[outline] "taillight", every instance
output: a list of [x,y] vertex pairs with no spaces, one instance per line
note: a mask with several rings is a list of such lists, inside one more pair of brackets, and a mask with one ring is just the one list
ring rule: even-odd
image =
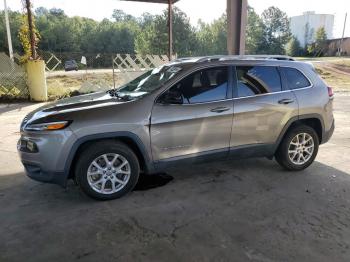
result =
[[332,88],[328,86],[327,89],[328,87],[328,93],[329,97],[333,97],[334,95],[334,93]]

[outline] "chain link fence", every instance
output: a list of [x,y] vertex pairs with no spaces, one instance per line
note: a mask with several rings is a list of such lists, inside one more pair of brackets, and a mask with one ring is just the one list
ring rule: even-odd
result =
[[[64,53],[43,52],[39,52],[40,56],[46,61],[46,72],[48,88],[48,94],[50,98],[59,98],[76,94],[87,93],[99,91],[104,91],[110,89],[114,86],[118,87],[140,75],[144,72],[168,62],[169,60],[167,56],[154,55],[150,55],[114,54],[100,54]],[[74,60],[78,66],[76,70],[68,71],[65,70],[64,62]],[[80,63],[85,61],[86,64]]]
[[[48,96],[50,100],[58,99],[77,94],[108,90],[115,86],[118,87],[135,78],[144,72],[160,66],[168,62],[168,57],[164,55],[146,55],[124,54],[93,54],[71,53],[56,53],[39,51],[39,55],[46,62],[46,78],[48,89]],[[29,93],[26,81],[26,75],[24,67],[13,61],[4,53],[0,53],[0,99],[29,99]],[[77,65],[77,70],[69,71],[65,71],[65,62],[75,60]]]
[[0,100],[23,99],[29,99],[29,93],[26,80],[26,75],[25,70],[22,66],[17,63],[18,59],[15,58],[15,63],[4,53],[0,53]]

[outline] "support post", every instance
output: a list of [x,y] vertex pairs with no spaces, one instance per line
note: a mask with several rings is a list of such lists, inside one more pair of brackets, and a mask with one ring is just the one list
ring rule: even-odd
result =
[[12,61],[14,61],[13,56],[13,52],[12,41],[10,27],[8,14],[8,10],[6,0],[4,0],[4,4],[5,18],[6,28],[7,34],[8,46],[9,52],[9,56]]
[[168,39],[168,51],[169,61],[171,61],[173,56],[173,21],[172,3],[172,0],[168,0]]
[[229,55],[245,55],[245,38],[247,19],[247,0],[227,0],[227,21],[228,25],[227,32],[227,49]]

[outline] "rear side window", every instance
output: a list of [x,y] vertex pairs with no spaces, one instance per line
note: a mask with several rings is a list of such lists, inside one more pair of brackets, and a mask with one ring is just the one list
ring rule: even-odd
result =
[[284,74],[287,80],[290,89],[296,89],[303,88],[311,86],[311,84],[309,80],[305,77],[303,73],[302,73],[298,70],[294,68],[282,67],[280,69]]
[[237,80],[237,91],[238,97],[244,97],[257,95],[267,93],[271,93],[278,92],[282,90],[281,81],[280,75],[276,67],[270,66],[236,66]]

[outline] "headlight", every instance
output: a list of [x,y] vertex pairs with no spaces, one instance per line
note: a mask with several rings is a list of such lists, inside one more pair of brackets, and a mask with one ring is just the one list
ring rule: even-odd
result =
[[30,124],[25,127],[25,130],[30,131],[45,131],[58,130],[66,128],[70,123],[70,121],[61,121],[57,122],[44,123],[36,124]]

